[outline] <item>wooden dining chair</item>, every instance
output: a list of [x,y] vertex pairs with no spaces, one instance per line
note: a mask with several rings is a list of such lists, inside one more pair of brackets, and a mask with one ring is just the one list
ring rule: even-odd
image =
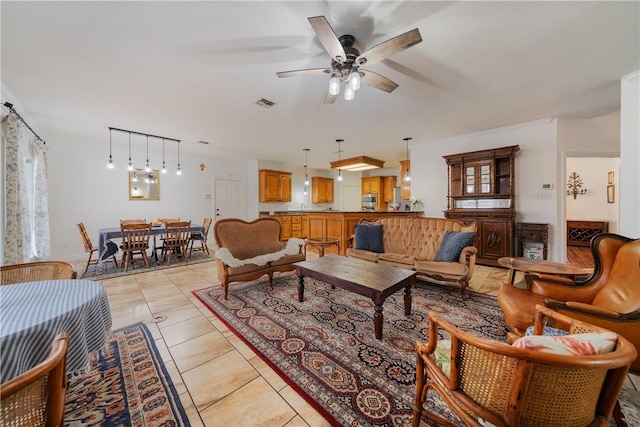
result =
[[152,223],[131,223],[129,224],[121,224],[122,244],[123,255],[122,262],[124,266],[125,273],[128,269],[128,266],[135,261],[134,255],[140,255],[141,256],[140,260],[144,262],[147,268],[150,266],[146,251],[149,249],[149,241]]
[[[202,251],[209,255],[210,255],[209,250],[207,244],[207,238],[210,227],[212,222],[212,218],[204,218],[203,225],[203,229],[204,229],[202,233],[191,233],[189,245],[190,248],[189,253],[190,258],[193,251]],[[199,241],[201,245],[200,248],[194,248],[194,242]]]
[[[77,226],[81,235],[85,251],[89,253],[89,255],[85,269],[83,274],[86,274],[90,265],[96,265],[100,262],[98,258],[92,259],[94,253],[100,250],[94,247],[88,234],[85,226],[81,221]],[[110,258],[114,264],[117,269],[118,267],[117,260],[115,254]]]
[[167,223],[162,252],[162,256],[163,262],[167,257],[167,265],[170,265],[172,255],[174,256],[181,257],[186,263],[188,259],[187,249],[189,242],[191,230],[191,221],[184,221],[180,222],[171,222]]
[[17,283],[46,280],[69,279],[77,279],[77,273],[72,264],[64,261],[39,261],[35,262],[23,263],[18,264],[6,265],[0,267],[0,284],[5,285]]
[[43,426],[50,427],[63,425],[63,420],[66,390],[67,386],[66,375],[66,359],[70,337],[67,333],[61,333],[55,337],[49,355],[45,360],[28,371],[0,385],[0,398],[1,402],[0,417],[0,425],[7,427],[30,426]]

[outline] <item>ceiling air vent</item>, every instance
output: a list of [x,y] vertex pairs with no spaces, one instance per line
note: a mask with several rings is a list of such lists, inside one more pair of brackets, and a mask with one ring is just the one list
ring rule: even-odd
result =
[[271,107],[276,104],[272,101],[262,98],[263,99],[259,99],[256,103],[257,105],[262,107],[265,108],[271,108]]

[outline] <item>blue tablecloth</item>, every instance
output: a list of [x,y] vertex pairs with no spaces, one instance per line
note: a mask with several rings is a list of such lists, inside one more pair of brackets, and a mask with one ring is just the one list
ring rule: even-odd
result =
[[46,280],[48,281],[27,282],[0,286],[0,382],[2,383],[30,369],[46,359],[50,351],[54,337],[63,331],[71,335],[67,359],[67,372],[72,372],[88,366],[89,353],[102,348],[111,329],[112,320],[106,291],[100,283],[88,280]]
[[[99,229],[99,255],[98,259],[103,261],[103,253],[105,249],[105,244],[108,240],[117,238],[121,240],[122,235],[120,227],[109,227],[105,228]],[[151,235],[160,235],[165,233],[165,228],[163,224],[159,226],[153,226],[151,230]],[[191,233],[199,233],[204,237],[204,226],[197,224],[191,224]]]

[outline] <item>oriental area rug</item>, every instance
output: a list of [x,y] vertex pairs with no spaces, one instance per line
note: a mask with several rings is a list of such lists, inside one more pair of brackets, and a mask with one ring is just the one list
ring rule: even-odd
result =
[[[428,312],[433,311],[461,329],[484,338],[505,341],[507,329],[495,297],[467,291],[468,297],[462,301],[459,288],[419,283],[413,291],[412,315],[404,316],[403,291],[386,298],[383,308],[384,320],[382,341],[374,339],[373,304],[370,299],[341,289],[332,289],[329,285],[309,278],[305,279],[305,302],[298,302],[297,277],[292,273],[275,278],[272,290],[266,280],[231,284],[227,301],[220,285],[192,292],[200,301],[275,370],[290,385],[333,425],[364,426],[411,426],[415,392],[415,363],[414,343],[418,339],[426,342]],[[426,404],[435,412],[455,423],[461,423],[439,396],[429,393]],[[612,420],[612,425],[620,427],[627,425],[622,419],[622,412],[617,408],[616,420]],[[431,425],[427,419],[421,425]]]
[[214,261],[214,258],[209,256],[202,251],[193,252],[187,263],[182,258],[172,257],[170,265],[160,259],[157,262],[153,256],[149,256],[150,267],[148,269],[143,261],[137,259],[134,263],[129,265],[126,273],[120,259],[121,253],[115,254],[120,256],[118,259],[118,267],[117,269],[111,260],[105,261],[95,265],[90,265],[85,275],[83,274],[87,261],[75,263],[74,267],[78,274],[79,278],[94,280],[102,280],[129,275],[143,273],[177,267],[182,267],[188,265]]
[[149,330],[144,324],[140,323],[119,330],[109,335],[107,349],[101,349],[86,370],[68,376],[69,386],[66,397],[64,421],[66,426],[151,427],[161,426],[184,427],[190,426],[187,416]]

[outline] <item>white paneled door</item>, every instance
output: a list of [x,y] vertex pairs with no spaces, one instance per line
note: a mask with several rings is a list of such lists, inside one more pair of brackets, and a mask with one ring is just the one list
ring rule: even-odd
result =
[[232,217],[245,219],[245,193],[244,184],[242,181],[218,179],[214,179],[214,209],[215,215],[214,220]]

